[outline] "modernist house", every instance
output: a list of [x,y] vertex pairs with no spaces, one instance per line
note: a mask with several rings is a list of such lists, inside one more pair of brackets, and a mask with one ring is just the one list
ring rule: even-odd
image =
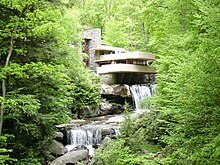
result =
[[89,57],[87,61],[87,64],[90,69],[94,71],[101,76],[104,83],[109,84],[137,84],[150,83],[150,81],[154,81],[154,75],[156,72],[155,68],[151,66],[152,63],[155,59],[155,55],[150,53],[140,52],[133,52],[127,51],[123,48],[109,46],[101,43],[101,29],[90,29],[85,31],[84,35],[85,41],[85,53],[87,53]]

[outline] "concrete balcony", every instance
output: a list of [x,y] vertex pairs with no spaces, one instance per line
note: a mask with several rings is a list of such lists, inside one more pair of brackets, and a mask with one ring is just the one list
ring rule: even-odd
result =
[[142,65],[132,64],[123,64],[117,63],[119,64],[106,64],[99,67],[97,67],[97,73],[100,74],[117,73],[148,73],[153,74],[151,73],[156,73],[156,69],[154,67]]
[[109,61],[126,60],[135,60],[154,61],[155,59],[155,55],[150,53],[140,52],[124,52],[126,53],[121,53],[111,54],[101,55],[99,56],[99,60],[95,61],[98,63],[100,62],[100,63],[105,61]]
[[138,84],[146,82],[148,82],[148,79],[146,79],[146,75],[153,75],[157,72],[156,71],[155,67],[152,67],[151,64],[155,59],[155,55],[150,53],[140,52],[127,52],[113,51],[110,53],[107,52],[111,49],[109,49],[106,52],[106,47],[103,52],[102,51],[100,56],[100,52],[96,54],[96,65],[97,63],[96,72],[102,77],[102,81],[107,84]]

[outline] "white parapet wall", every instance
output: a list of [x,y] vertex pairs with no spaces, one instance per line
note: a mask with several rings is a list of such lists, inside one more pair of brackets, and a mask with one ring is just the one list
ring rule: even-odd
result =
[[99,60],[95,61],[98,62],[108,61],[121,60],[131,59],[140,60],[144,60],[151,61],[155,60],[155,55],[150,53],[140,52],[127,52],[125,53],[109,54],[105,55],[101,55]]
[[97,72],[98,74],[115,73],[130,73],[128,72],[133,73],[155,73],[156,71],[157,70],[153,67],[141,65],[129,64],[108,64],[104,65],[100,66],[102,67],[97,67]]

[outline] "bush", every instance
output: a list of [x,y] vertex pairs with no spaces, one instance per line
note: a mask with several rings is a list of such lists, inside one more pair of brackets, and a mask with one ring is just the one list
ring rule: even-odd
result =
[[121,139],[117,139],[119,140],[115,140],[111,141],[105,146],[100,147],[96,152],[92,162],[92,165],[141,165],[148,164],[148,160],[146,160],[144,156],[139,156],[133,153],[129,147],[125,145],[125,140]]

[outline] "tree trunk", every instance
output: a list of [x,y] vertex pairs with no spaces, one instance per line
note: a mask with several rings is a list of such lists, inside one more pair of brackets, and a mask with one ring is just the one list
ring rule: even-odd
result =
[[[2,92],[3,102],[1,103],[0,116],[0,137],[2,133],[3,122],[4,112],[4,103],[6,96],[6,79],[3,79],[2,82]],[[5,65],[6,68],[8,66],[12,53],[13,49],[15,36],[14,37],[12,32],[11,35],[10,43],[9,50],[6,60]],[[19,16],[19,18],[30,8],[28,7],[32,7],[32,4],[26,4]],[[16,31],[17,27],[18,29],[18,24],[14,29],[13,31]]]
[[[3,123],[4,111],[4,103],[6,95],[6,79],[3,79],[2,82],[2,94],[3,102],[1,103],[0,116],[0,135],[1,137]],[[8,66],[10,59],[10,58],[12,54],[14,41],[13,37],[11,37],[9,51],[6,59],[5,66],[5,67]]]

